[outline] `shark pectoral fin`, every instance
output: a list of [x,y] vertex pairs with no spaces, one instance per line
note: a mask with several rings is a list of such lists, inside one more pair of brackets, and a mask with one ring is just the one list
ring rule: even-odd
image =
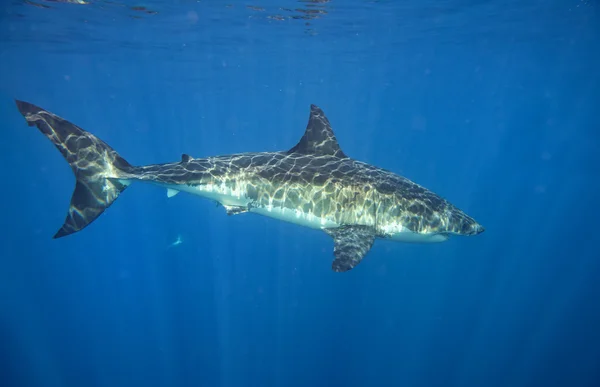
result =
[[234,215],[246,212],[248,211],[248,207],[238,206],[223,205],[224,209],[225,208],[227,215]]
[[375,239],[375,234],[372,228],[367,226],[342,226],[342,227],[330,229],[323,229],[326,233],[333,237],[334,241],[334,254],[335,258],[332,264],[332,270],[336,272],[345,272],[350,270],[360,263],[363,258],[371,248]]
[[175,189],[169,188],[167,190],[167,197],[170,198],[178,194],[180,191]]

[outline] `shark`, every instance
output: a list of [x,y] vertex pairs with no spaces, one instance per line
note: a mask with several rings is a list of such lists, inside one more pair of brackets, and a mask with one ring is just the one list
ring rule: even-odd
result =
[[321,108],[311,104],[309,119],[304,134],[296,145],[285,151],[244,153],[198,158],[185,154],[176,162],[137,166],[132,165],[101,139],[57,115],[28,102],[16,100],[17,107],[29,126],[34,126],[52,142],[69,164],[75,176],[75,186],[64,223],[53,238],[60,238],[83,230],[101,215],[131,184],[139,182],[149,183],[166,189],[169,198],[182,192],[212,200],[223,206],[228,215],[254,213],[318,230],[328,234],[333,240],[332,271],[345,273],[357,266],[371,249],[376,238],[411,243],[433,243],[444,242],[454,235],[471,236],[484,232],[483,226],[444,198],[402,176],[389,171],[351,158],[341,149],[328,119]]

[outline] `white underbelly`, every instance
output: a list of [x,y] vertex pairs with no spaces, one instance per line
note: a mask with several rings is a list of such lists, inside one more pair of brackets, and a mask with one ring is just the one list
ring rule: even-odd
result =
[[[163,185],[169,189],[186,192],[195,195],[214,200],[226,206],[237,206],[246,207],[250,204],[250,200],[245,197],[245,192],[218,185],[186,186],[168,185]],[[255,213],[269,217],[316,229],[339,227],[336,223],[320,217],[315,216],[311,213],[306,213],[292,209],[270,206],[264,207],[250,207],[249,212]]]
[[441,234],[437,234],[433,233],[429,234],[422,234],[409,231],[402,231],[391,235],[390,239],[395,241],[407,243],[438,243],[446,241],[448,238],[448,236]]
[[[157,184],[172,190],[186,192],[198,196],[214,200],[226,206],[236,206],[247,207],[250,203],[245,194],[241,189],[231,188],[221,185],[207,185],[197,186],[175,185]],[[334,228],[339,227],[339,224],[330,220],[297,210],[286,208],[270,206],[263,207],[250,207],[249,212],[258,214],[280,220],[315,229]],[[397,224],[391,226],[386,230],[390,235],[389,239],[400,242],[411,243],[437,243],[447,241],[448,235],[432,233],[428,234],[415,233]]]
[[285,221],[299,225],[316,229],[333,228],[340,226],[337,223],[314,215],[310,213],[306,213],[291,209],[279,207],[270,207],[255,208],[251,208],[250,212]]
[[197,186],[175,185],[163,185],[170,189],[189,193],[193,195],[198,196],[216,201],[226,206],[240,206],[245,207],[251,202],[240,189],[230,188],[224,185],[217,185],[207,184],[205,185]]

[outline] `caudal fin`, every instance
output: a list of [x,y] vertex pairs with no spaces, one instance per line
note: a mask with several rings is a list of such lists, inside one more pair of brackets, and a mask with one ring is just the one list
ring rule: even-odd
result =
[[107,144],[90,133],[48,111],[29,103],[17,100],[17,107],[26,120],[29,126],[36,126],[57,148],[72,168],[76,178],[76,185],[71,200],[67,216],[63,225],[53,237],[59,238],[82,230],[103,213],[105,209],[109,207],[125,189],[127,185],[120,183],[118,179],[120,173],[130,171],[133,167]]

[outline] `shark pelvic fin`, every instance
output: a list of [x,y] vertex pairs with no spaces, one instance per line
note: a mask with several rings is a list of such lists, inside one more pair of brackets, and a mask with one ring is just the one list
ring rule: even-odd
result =
[[290,149],[287,153],[297,153],[315,155],[323,155],[336,156],[340,158],[348,158],[341,149],[339,145],[329,122],[323,111],[315,105],[311,105],[309,120],[305,133],[297,145]]
[[180,191],[175,189],[169,188],[167,190],[167,197],[169,198],[173,197],[179,193]]
[[375,234],[371,227],[365,226],[346,226],[330,229],[323,230],[334,238],[334,260],[332,264],[332,270],[336,272],[346,272],[358,265],[371,248],[375,239]]
[[72,195],[67,216],[63,225],[53,238],[59,238],[79,231],[86,227],[107,209],[128,186],[118,178],[123,173],[131,172],[134,168],[114,150],[107,144],[98,138],[66,120],[30,103],[17,100],[16,105],[20,112],[26,120],[29,126],[36,126],[55,146],[61,153],[71,167],[76,178],[75,190]]
[[225,208],[227,215],[234,215],[244,213],[248,211],[248,208],[243,206],[239,206],[223,205],[224,209]]

